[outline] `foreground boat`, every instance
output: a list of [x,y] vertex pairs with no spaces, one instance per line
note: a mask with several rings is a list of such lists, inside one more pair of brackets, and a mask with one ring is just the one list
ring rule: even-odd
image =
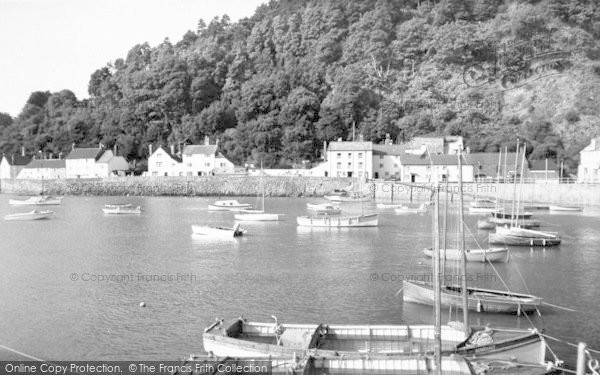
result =
[[248,204],[240,203],[236,200],[220,200],[208,205],[208,211],[238,211],[242,210],[251,209],[252,205]]
[[235,224],[233,228],[217,226],[216,227],[200,225],[192,225],[192,230],[194,235],[198,235],[205,236],[212,238],[232,238],[239,237],[246,233],[245,229],[241,228],[239,224]]
[[317,204],[315,204],[307,203],[307,207],[308,209],[313,211],[318,215],[336,215],[341,213],[341,209],[337,206],[335,206],[329,203]]
[[385,203],[377,203],[376,206],[379,209],[388,209],[405,207],[405,205],[403,204]]
[[[466,260],[470,262],[503,262],[507,261],[509,252],[507,248],[490,248],[488,249],[466,249],[465,252]],[[440,251],[442,259],[451,260],[462,260],[462,255],[460,249],[443,249]],[[427,248],[422,251],[429,257],[433,257],[433,249]]]
[[106,205],[102,210],[104,214],[114,215],[125,214],[125,215],[130,214],[141,214],[141,206],[133,207],[130,205]]
[[378,225],[378,214],[369,214],[367,215],[363,215],[339,217],[329,217],[331,216],[317,217],[303,216],[297,217],[297,223],[299,226],[320,227],[373,227]]
[[47,210],[43,211],[33,210],[29,212],[10,214],[5,216],[4,219],[8,221],[21,221],[36,220],[47,219],[51,218],[54,213],[55,212]]
[[[319,375],[340,374],[365,374],[431,375],[435,374],[434,358],[415,355],[411,356],[392,357],[383,355],[376,356],[356,353],[348,356],[322,356],[318,354],[311,354],[301,357],[297,356],[275,357],[245,357],[204,355],[200,356],[194,355],[187,357],[180,366],[181,372],[199,375],[229,374],[238,373],[243,370],[245,374],[253,373],[258,375],[277,374]],[[459,356],[446,356],[441,359],[441,369],[443,374],[460,375],[475,375],[469,361]],[[193,369],[200,369],[194,372]]]
[[31,197],[25,200],[10,199],[9,202],[10,205],[60,205],[61,203],[62,197],[40,196],[38,197]]
[[513,214],[506,212],[502,210],[498,210],[491,213],[491,217],[498,219],[515,219],[515,218],[519,220],[524,219],[529,219],[534,215],[530,212],[521,212]]
[[[468,287],[468,309],[472,311],[495,313],[512,313],[519,314],[534,311],[536,311],[542,302],[542,298],[531,295],[478,288]],[[404,280],[403,285],[404,301],[428,305],[433,305],[434,301],[434,294],[433,285],[429,283],[420,281],[408,281]],[[454,285],[446,285],[442,287],[442,307],[462,309],[462,287]]]
[[579,212],[583,211],[583,207],[575,206],[563,206],[553,205],[549,205],[548,208],[551,211],[564,211]]
[[[252,322],[240,318],[227,325],[223,320],[219,320],[204,330],[203,343],[205,351],[218,356],[249,357],[280,357],[303,356],[312,352],[322,356],[345,356],[359,353],[397,355],[431,354],[434,349],[434,335],[435,329],[433,325],[338,325],[316,324],[287,324]],[[509,360],[513,358],[520,362],[543,363],[546,348],[537,331],[520,329],[496,329],[492,332],[483,327],[472,328],[468,336],[462,330],[445,324],[441,329],[441,346],[443,355],[458,354],[466,357],[491,358],[501,360]]]
[[105,204],[104,208],[125,208],[132,207],[132,204],[128,203],[124,203],[122,204]]
[[497,218],[491,217],[486,219],[497,226],[514,225],[519,227],[526,228],[535,228],[540,227],[541,223],[540,221],[532,219],[518,219],[518,223],[514,223],[514,221],[508,218]]

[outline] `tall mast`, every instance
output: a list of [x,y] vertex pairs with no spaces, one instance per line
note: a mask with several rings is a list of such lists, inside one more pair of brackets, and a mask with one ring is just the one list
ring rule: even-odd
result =
[[435,326],[434,335],[434,351],[435,373],[437,375],[441,375],[441,346],[442,348],[441,339],[441,282],[440,278],[441,274],[440,269],[440,242],[439,219],[439,199],[440,187],[437,183],[435,190],[435,204],[433,226],[434,247],[433,256],[433,268],[434,310],[434,322]]
[[495,211],[498,212],[499,210],[499,185],[501,170],[502,154],[502,150],[500,150],[498,162],[497,172],[496,185],[496,194]]
[[513,175],[513,198],[511,208],[511,226],[512,228],[513,224],[516,212],[515,213],[516,196],[517,180],[516,175],[518,167],[518,158],[520,150],[520,143],[518,139],[517,141],[517,146],[515,159],[515,163]]
[[458,157],[458,175],[459,197],[459,249],[461,256],[461,274],[462,278],[461,283],[462,299],[463,319],[465,335],[469,335],[468,314],[468,293],[467,286],[466,263],[465,241],[464,228],[463,196],[462,173],[462,152],[459,150]]
[[261,175],[262,201],[262,211],[265,212],[265,190],[264,181],[263,168],[263,164],[261,159]]
[[[519,198],[518,202],[517,203],[517,213],[519,212],[521,203],[523,198],[523,183],[524,178],[523,176],[524,172],[524,168],[526,149],[526,144],[524,141],[522,159],[521,164],[520,177]],[[517,226],[518,222],[518,215],[515,219],[515,226]],[[524,217],[523,216],[522,221],[524,221]]]

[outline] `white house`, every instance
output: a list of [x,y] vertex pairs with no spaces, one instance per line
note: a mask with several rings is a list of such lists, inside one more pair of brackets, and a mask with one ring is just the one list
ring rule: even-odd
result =
[[182,160],[179,156],[175,154],[174,146],[171,146],[169,150],[166,149],[161,146],[156,149],[156,151],[152,152],[152,145],[149,145],[151,154],[148,160],[148,174],[151,176],[180,176],[184,175]]
[[130,168],[127,162],[122,156],[115,156],[111,150],[105,149],[101,148],[74,148],[65,159],[66,161],[66,174],[67,178],[105,178],[120,172],[123,173]]
[[578,168],[578,183],[600,183],[600,138],[594,138],[589,145],[584,148],[580,153],[580,164]]
[[234,164],[226,158],[222,153],[218,151],[218,143],[214,145],[209,145],[209,138],[205,136],[205,141],[204,145],[186,145],[183,150],[182,155],[183,170],[186,176],[203,176],[219,174],[232,174],[235,170]]
[[9,179],[16,178],[20,172],[31,160],[31,156],[25,156],[24,149],[22,148],[21,154],[11,154],[9,155],[3,154],[0,163],[0,179]]
[[[401,181],[408,182],[423,182],[427,183],[444,182],[458,182],[459,178],[458,156],[454,155],[448,155],[426,154],[422,155],[404,154],[400,158],[402,168],[401,177]],[[462,166],[462,182],[470,182],[474,181],[474,173],[473,165],[464,162]]]
[[325,175],[329,177],[357,177],[372,178],[373,174],[373,143],[360,141],[358,142],[346,142],[339,140],[335,142],[330,142],[327,149],[326,158]]
[[62,179],[66,178],[66,166],[65,159],[34,159],[23,168],[17,177],[17,179]]

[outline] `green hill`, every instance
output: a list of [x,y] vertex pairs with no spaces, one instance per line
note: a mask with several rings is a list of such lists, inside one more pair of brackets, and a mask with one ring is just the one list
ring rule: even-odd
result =
[[188,31],[175,45],[168,40],[153,48],[146,44],[135,45],[126,56],[92,73],[89,84],[90,99],[78,100],[71,91],[33,93],[16,119],[0,114],[0,151],[17,152],[21,146],[56,154],[70,150],[71,144],[116,146],[130,159],[145,159],[150,143],[175,144],[200,143],[206,134],[218,138],[226,156],[236,163],[263,160],[266,167],[287,166],[318,158],[323,142],[351,136],[353,126],[367,139],[378,143],[388,134],[401,141],[417,135],[436,134],[464,135],[471,151],[493,151],[508,145],[514,147],[517,137],[528,142],[529,158],[565,159],[572,169],[577,163],[577,154],[592,136],[600,135],[599,113],[600,89],[600,7],[594,0],[544,0],[536,1],[472,0],[304,0],[300,1],[280,0],[261,6],[253,16],[232,24],[226,15],[208,22],[199,21],[197,31]]

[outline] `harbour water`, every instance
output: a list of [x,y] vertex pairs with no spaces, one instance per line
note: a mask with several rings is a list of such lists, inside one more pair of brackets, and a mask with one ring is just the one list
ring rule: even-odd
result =
[[[268,211],[286,214],[282,222],[241,224],[249,231],[244,238],[216,242],[192,236],[190,224],[233,225],[232,212],[207,212],[207,204],[215,198],[154,197],[64,197],[62,205],[47,207],[57,212],[52,220],[25,222],[0,222],[0,344],[40,358],[56,360],[172,360],[186,354],[202,352],[202,330],[216,319],[244,317],[259,321],[271,321],[274,314],[281,322],[371,324],[432,323],[432,307],[403,304],[400,290],[403,278],[423,278],[430,274],[430,260],[421,253],[423,248],[431,245],[431,215],[395,215],[393,210],[380,210],[379,228],[330,229],[297,227],[295,217],[308,214],[305,203],[323,201],[318,199],[267,198]],[[586,341],[591,348],[600,348],[600,256],[600,208],[588,208],[582,213],[535,213],[548,229],[563,233],[563,245],[552,248],[511,248],[511,261],[494,265],[468,264],[468,282],[481,287],[503,288],[499,275],[513,291],[537,294],[550,303],[578,310],[573,312],[547,307],[542,309],[543,316],[521,317],[470,313],[471,323],[524,328],[533,323],[551,336],[573,342]],[[101,210],[104,204],[125,202],[143,206],[140,216],[104,216]],[[476,232],[477,216],[465,216],[473,237],[467,233],[467,242],[474,247],[476,239],[485,247],[487,232]],[[573,362],[575,349],[548,341],[563,359]],[[0,195],[0,216],[28,209],[8,206],[9,195]],[[361,204],[343,204],[344,213],[361,213]],[[443,320],[459,320],[461,316],[446,311]],[[456,223],[450,219],[448,241],[453,244],[453,227]],[[374,202],[364,204],[365,211],[377,212]],[[238,198],[244,202],[256,204],[254,198]],[[449,262],[447,270],[451,272],[457,268]]]

